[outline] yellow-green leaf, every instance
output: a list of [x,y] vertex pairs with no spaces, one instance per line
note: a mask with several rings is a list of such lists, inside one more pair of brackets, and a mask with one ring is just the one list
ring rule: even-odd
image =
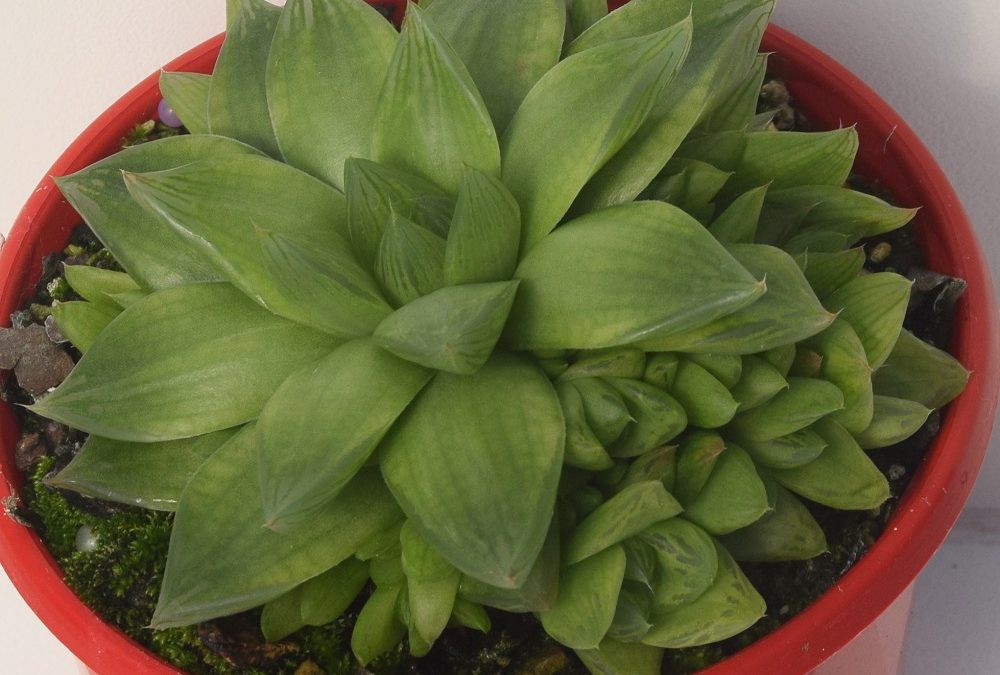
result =
[[167,103],[191,134],[209,134],[209,98],[212,79],[210,75],[195,73],[160,71],[159,89]]

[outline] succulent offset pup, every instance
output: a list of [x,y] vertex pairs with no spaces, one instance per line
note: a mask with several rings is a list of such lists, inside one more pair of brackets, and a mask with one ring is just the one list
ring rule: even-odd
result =
[[69,266],[65,278],[86,301],[61,303],[54,311],[61,330],[85,354],[66,381],[31,409],[91,434],[81,453],[50,482],[81,493],[176,513],[154,628],[188,625],[264,605],[261,628],[270,640],[334,620],[368,588],[351,644],[362,664],[406,639],[413,654],[426,654],[449,622],[489,631],[488,608],[536,614],[548,635],[575,651],[594,673],[658,673],[663,649],[705,644],[735,635],[763,617],[765,605],[737,561],[804,560],[826,550],[824,534],[800,498],[838,509],[873,509],[889,496],[887,481],[864,452],[904,440],[963,388],[968,374],[954,359],[901,329],[911,283],[893,273],[864,274],[860,239],[900,228],[914,213],[844,187],[857,149],[856,131],[778,132],[754,112],[767,60],[756,52],[774,0],[635,0],[615,12],[591,1],[522,0],[437,0],[410,7],[400,32],[362,0],[290,0],[282,9],[259,0],[236,2],[214,74],[163,73],[162,93],[191,133],[127,149],[57,183],[128,273]]

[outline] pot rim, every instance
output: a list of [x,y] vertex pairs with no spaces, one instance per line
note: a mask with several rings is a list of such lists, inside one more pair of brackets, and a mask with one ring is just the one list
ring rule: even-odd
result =
[[[807,85],[832,92],[859,113],[857,123],[862,140],[861,171],[878,175],[878,152],[884,164],[899,162],[897,188],[919,194],[923,208],[917,230],[934,268],[966,279],[969,288],[957,307],[951,349],[973,373],[965,392],[949,406],[939,434],[882,535],[863,558],[834,586],[803,612],[757,642],[702,672],[711,675],[739,672],[805,673],[811,670],[873,622],[912,581],[947,536],[969,494],[988,444],[1000,381],[1000,334],[992,283],[977,239],[952,187],[923,144],[897,114],[865,84],[832,59],[786,30],[770,25],[762,49],[772,52],[794,95]],[[117,150],[119,140],[134,124],[153,117],[159,97],[156,73],[129,91],[91,124],[54,164],[21,211],[0,256],[0,315],[5,317],[23,303],[37,275],[37,261],[65,240],[79,218],[59,194],[50,178],[75,171]],[[34,532],[7,518],[0,518],[0,560],[17,589],[48,628],[89,667],[104,673],[181,673],[96,616],[63,582],[58,566]],[[166,65],[165,70],[210,72],[223,38],[220,33]],[[9,405],[0,408],[0,436],[3,442],[3,466],[13,468],[13,448],[19,433]],[[24,478],[1,468],[0,500],[16,493]],[[835,128],[838,121],[801,99],[808,116]],[[48,248],[36,233],[35,221],[58,223],[47,238]],[[866,142],[866,138],[886,139],[881,146]]]

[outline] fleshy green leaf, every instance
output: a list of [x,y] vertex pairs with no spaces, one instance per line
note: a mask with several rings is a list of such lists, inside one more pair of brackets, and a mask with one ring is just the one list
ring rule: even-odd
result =
[[148,444],[118,441],[91,435],[71,462],[57,474],[45,482],[49,485],[78,492],[96,498],[165,511],[174,511],[183,490],[204,460],[232,437],[236,430],[230,429],[192,438]]
[[718,573],[710,588],[692,602],[667,613],[653,616],[653,627],[642,641],[647,644],[667,648],[677,648],[697,646],[714,642],[736,635],[757,622],[765,613],[765,602],[749,582],[733,559],[720,545],[715,544],[719,560]]
[[897,274],[884,272],[859,276],[834,292],[824,302],[831,311],[839,312],[841,317],[854,329],[864,346],[871,369],[878,369],[889,356],[899,335],[909,300],[911,281]]
[[708,429],[720,427],[729,422],[735,414],[739,405],[726,386],[704,368],[686,358],[679,363],[677,372],[669,391],[685,410],[689,425]]
[[717,574],[719,559],[713,539],[699,527],[681,518],[674,518],[651,527],[639,537],[655,551],[660,574],[654,588],[654,611],[662,613],[684,606],[694,601],[710,587]]
[[566,438],[564,456],[564,462],[568,465],[592,471],[599,471],[609,469],[614,465],[614,461],[607,453],[603,445],[590,428],[587,422],[582,398],[578,390],[568,383],[558,383],[556,388],[566,423]]
[[704,114],[699,124],[700,130],[706,133],[713,133],[730,130],[744,130],[751,126],[755,116],[762,86],[767,68],[768,54],[758,54],[745,74],[728,96],[717,101],[713,107]]
[[[672,3],[672,18],[691,14],[694,24],[694,36],[689,53],[677,77],[658,99],[647,118],[631,140],[608,161],[582,191],[573,208],[578,213],[630,201],[642,192],[659,173],[713,101],[729,92],[756,57],[757,48],[773,6],[773,0],[753,0],[737,3],[726,0],[701,0],[696,3]],[[616,16],[616,12],[594,27],[591,32]]]
[[518,281],[445,286],[400,308],[381,322],[375,330],[374,341],[383,348],[404,359],[427,367],[460,374],[472,374],[482,367],[494,350],[513,302]]
[[120,309],[112,305],[78,301],[69,301],[53,305],[52,312],[60,332],[81,352],[87,352],[98,338],[100,334],[120,313]]
[[671,28],[650,35],[611,42],[569,57],[548,71],[531,90],[515,114],[503,138],[503,180],[522,207],[522,252],[531,250],[558,224],[587,180],[632,136],[685,58],[691,39],[691,21],[684,21]]
[[268,313],[227,284],[192,284],[154,293],[123,312],[106,329],[63,384],[33,407],[39,414],[99,436],[143,442],[167,440],[194,436],[234,426],[255,418],[274,390],[291,372],[323,356],[339,343],[331,338]]
[[706,324],[672,335],[656,336],[643,340],[640,344],[646,348],[658,351],[687,351],[729,354],[748,354],[799,341],[816,334],[831,323],[835,317],[821,305],[796,263],[788,254],[774,247],[751,244],[738,244],[730,247],[729,251],[737,261],[753,275],[764,280],[766,291],[761,298],[752,304]]
[[767,493],[750,456],[740,447],[730,443],[715,461],[710,477],[693,499],[683,502],[686,518],[713,535],[722,535],[747,526],[759,519],[768,509]]
[[559,381],[568,381],[581,378],[604,377],[614,377],[634,379],[640,379],[645,375],[646,356],[642,350],[630,347],[621,347],[577,353],[573,361],[559,377]]
[[659,675],[664,652],[661,649],[638,643],[626,643],[605,638],[596,649],[576,650],[576,654],[590,671],[596,675]]
[[356,261],[343,239],[337,237],[335,245],[324,246],[318,241],[308,241],[258,229],[256,235],[261,249],[263,268],[260,281],[255,283],[265,284],[272,306],[281,307],[282,312],[275,312],[329,333],[345,337],[368,336],[382,320],[392,312],[371,274]]
[[814,427],[829,445],[816,460],[802,466],[790,469],[770,470],[770,474],[783,486],[801,496],[832,508],[847,510],[875,509],[890,496],[889,487],[885,477],[846,430],[837,423],[823,420]]
[[[397,500],[423,536],[454,565],[468,575],[499,587],[516,588],[526,579],[546,537],[553,510],[564,445],[564,423],[558,400],[547,378],[536,367],[518,357],[497,354],[474,375],[461,376],[440,372],[400,419],[382,445],[382,471]],[[489,476],[489,486],[481,484],[481,476]]]
[[213,136],[177,136],[134,146],[71,175],[55,179],[60,190],[130,275],[145,289],[161,289],[186,283],[217,280],[222,277],[210,264],[194,253],[191,246],[182,236],[139,205],[128,194],[121,172],[150,172],[171,169],[211,157],[216,158],[260,155],[258,150],[230,139]]
[[523,259],[514,276],[522,281],[504,338],[515,347],[529,349],[609,347],[695,329],[751,303],[763,293],[763,286],[725,251],[697,221],[672,206],[658,202],[637,202],[588,214],[565,225],[547,237]]
[[360,611],[352,633],[351,649],[360,664],[364,666],[380,655],[395,647],[406,634],[406,626],[398,619],[397,606],[400,594],[404,590],[402,585],[386,585],[377,587]]
[[454,200],[429,181],[409,173],[362,159],[349,158],[345,166],[345,174],[349,237],[359,259],[369,263],[374,261],[387,226],[394,216],[405,218],[443,238],[447,236],[455,205]]
[[520,0],[516,12],[511,10],[508,0],[480,0],[472,4],[466,0],[436,0],[425,13],[463,61],[482,96],[496,129],[502,133],[525,96],[543,74],[559,61],[566,19],[565,4],[560,0]]
[[455,601],[452,616],[452,621],[461,626],[475,630],[484,633],[489,633],[492,624],[489,616],[482,605],[457,597]]
[[652,591],[643,585],[627,581],[623,585],[619,595],[613,622],[607,633],[608,637],[618,640],[633,642],[637,641],[643,637],[652,625],[648,621],[652,603]]
[[696,430],[686,434],[679,446],[675,481],[672,492],[682,504],[694,501],[709,480],[719,457],[726,449],[726,442],[717,432]]
[[261,411],[256,433],[261,499],[268,526],[281,531],[286,521],[310,514],[337,495],[362,467],[387,431],[432,376],[429,371],[397,358],[366,339],[347,342],[321,360],[292,374],[273,394]]
[[409,520],[401,529],[402,564],[407,580],[407,591],[412,624],[421,638],[429,644],[433,644],[446,626],[452,614],[461,574],[423,538]]
[[859,275],[865,263],[865,253],[862,247],[829,253],[808,251],[797,256],[804,274],[818,297],[824,299]]
[[277,142],[286,161],[338,187],[344,186],[344,161],[349,157],[371,157],[370,141],[377,101],[398,36],[390,23],[369,4],[352,0],[291,0],[285,4],[271,44],[266,74],[267,103]]
[[64,276],[72,289],[85,299],[93,303],[121,307],[114,297],[119,294],[140,291],[139,287],[134,280],[125,273],[113,271],[87,265],[66,265],[64,269]]
[[627,426],[620,437],[609,450],[614,457],[631,457],[640,455],[672,439],[684,430],[687,423],[687,417],[683,408],[675,399],[658,388],[641,381],[621,378],[607,378],[606,380],[621,396],[625,402],[633,422]]
[[648,355],[646,368],[643,375],[644,381],[666,390],[672,386],[682,358],[678,354],[670,353],[652,353]]
[[265,83],[265,75],[270,47],[280,17],[280,8],[263,0],[243,0],[238,11],[228,24],[226,39],[219,53],[211,81],[208,103],[208,116],[211,133],[237,139],[262,150],[273,157],[279,157],[280,153],[274,134],[269,113]]
[[669,445],[664,445],[641,455],[631,462],[626,473],[616,486],[619,491],[623,490],[631,485],[644,481],[651,480],[659,481],[671,492],[675,483],[677,446]]
[[955,358],[943,351],[921,340],[908,331],[902,330],[890,355],[881,368],[874,373],[873,384],[875,392],[880,395],[891,396],[918,402],[929,408],[939,408],[957,397],[965,387],[970,374]]
[[291,591],[265,605],[261,619],[261,628],[266,639],[271,642],[280,640],[306,625],[322,626],[338,618],[350,605],[363,589],[369,578],[368,564],[355,558],[350,557],[329,570],[297,586]]
[[445,282],[451,285],[509,280],[516,269],[521,224],[519,205],[500,180],[469,168],[464,176],[451,226],[448,232],[444,264]]
[[575,649],[593,649],[598,647],[612,623],[625,571],[625,554],[619,545],[563,569],[558,600],[550,610],[540,613],[539,618],[546,632],[558,642]]
[[742,374],[742,357],[735,355],[703,353],[685,355],[686,359],[697,364],[709,372],[728,388],[732,388],[740,381]]
[[780,371],[765,359],[754,355],[743,357],[743,368],[740,380],[730,391],[739,404],[739,411],[743,411],[753,408],[766,402],[781,391],[788,387],[788,383]]
[[616,441],[630,422],[634,421],[622,395],[608,383],[598,378],[584,378],[571,381],[572,386],[580,393],[588,425],[602,445],[607,447]]
[[749,526],[721,537],[719,541],[736,560],[754,562],[776,562],[794,560],[808,560],[828,550],[824,532],[805,506],[791,493],[768,477],[765,482],[774,503],[774,509]]
[[864,346],[850,324],[844,318],[839,318],[825,330],[804,344],[822,357],[819,375],[824,379],[838,386],[844,395],[844,409],[831,414],[831,419],[838,422],[852,432],[860,432],[871,423],[873,411],[873,395],[871,373]]
[[751,244],[755,241],[756,231],[768,186],[762,186],[745,192],[734,200],[712,223],[708,229],[721,243],[729,245],[734,244]]
[[634,484],[624,489],[599,506],[577,525],[566,546],[563,564],[572,565],[624,541],[656,523],[673,517],[682,511],[681,505],[664,489],[663,484],[657,479]]
[[440,236],[402,217],[394,215],[387,224],[374,263],[375,274],[387,296],[397,306],[405,305],[444,286],[443,271],[446,243]]
[[753,440],[762,441],[771,440],[794,432],[804,428],[825,416],[842,409],[844,405],[844,395],[837,386],[824,380],[814,378],[788,377],[788,388],[778,393],[767,402],[737,415],[731,428],[738,436]]
[[568,9],[570,23],[573,35],[580,35],[597,22],[608,15],[608,6],[606,0],[571,0]]
[[196,73],[160,71],[159,88],[163,98],[188,130],[193,134],[209,134],[209,99],[212,79],[210,75]]
[[388,70],[374,120],[372,146],[375,160],[391,166],[416,173],[432,181],[450,193],[458,193],[466,166],[494,176],[500,174],[500,153],[495,131],[485,104],[464,64],[420,9],[411,4],[407,9],[400,38]]
[[680,7],[681,3],[674,0],[632,0],[593,24],[583,33],[573,32],[575,37],[566,47],[564,56],[567,57],[585,50],[618,40],[644,36],[669,28],[690,14],[690,7]]
[[806,464],[818,458],[827,445],[826,441],[815,432],[807,428],[787,435],[765,441],[759,441],[747,439],[741,439],[741,444],[753,458],[756,463],[764,467],[777,469],[792,468]]
[[348,558],[367,539],[403,518],[375,469],[362,471],[325,509],[279,533],[262,526],[265,517],[259,505],[256,458],[253,443],[253,427],[249,427],[213,454],[200,468],[182,495],[175,518],[164,578],[152,626],[157,629],[186,625],[242,611],[269,601]]
[[931,410],[917,402],[879,395],[874,397],[874,414],[872,424],[854,436],[862,449],[874,449],[892,445],[908,438],[923,426]]
[[649,198],[664,201],[675,205],[694,217],[700,222],[707,225],[715,212],[715,197],[730,178],[731,173],[723,171],[705,162],[688,159],[675,158],[665,167],[663,175],[652,184],[647,192]]

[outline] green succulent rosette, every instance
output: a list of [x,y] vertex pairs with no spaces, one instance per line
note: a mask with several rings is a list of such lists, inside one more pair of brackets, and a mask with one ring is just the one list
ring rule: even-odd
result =
[[84,355],[69,378],[32,409],[91,434],[83,450],[52,482],[60,488],[176,513],[154,629],[190,624],[264,605],[263,631],[270,640],[335,619],[368,587],[351,645],[362,664],[406,638],[413,654],[425,654],[450,622],[489,631],[487,608],[535,613],[549,635],[576,651],[594,673],[657,673],[661,650],[709,643],[735,635],[763,617],[765,605],[737,562],[799,560],[824,552],[827,543],[803,499],[840,509],[873,509],[888,497],[887,482],[864,451],[903,440],[962,389],[968,374],[954,359],[901,330],[911,284],[893,273],[863,274],[857,240],[901,227],[915,213],[843,187],[858,148],[856,131],[776,132],[755,109],[767,57],[756,54],[772,0],[636,0],[609,14],[602,2],[543,0],[441,0],[410,7],[400,32],[361,0],[291,0],[283,7],[247,0],[232,3],[229,31],[213,75],[162,73],[161,90],[192,133],[127,149],[57,183],[127,272],[69,267],[66,279],[85,300],[56,306],[57,323]]

